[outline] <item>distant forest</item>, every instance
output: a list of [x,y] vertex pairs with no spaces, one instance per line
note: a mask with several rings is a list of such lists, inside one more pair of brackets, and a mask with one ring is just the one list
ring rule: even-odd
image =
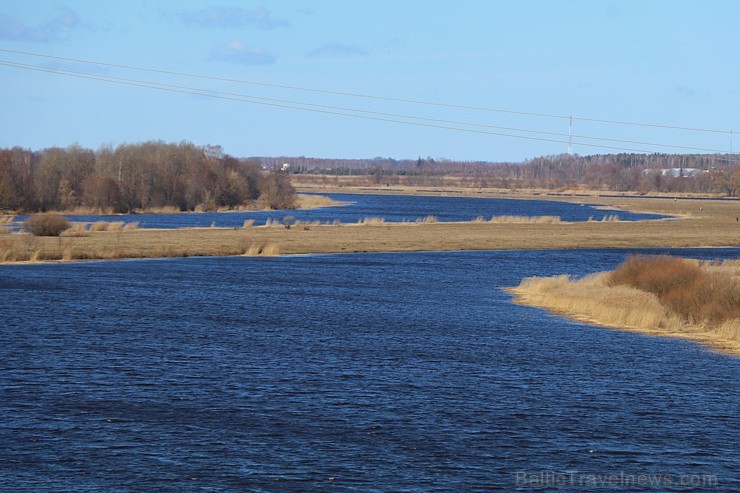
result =
[[157,141],[100,148],[96,151],[75,145],[64,148],[57,147],[34,151],[20,148],[0,149],[0,211],[67,211],[83,208],[120,213],[161,208],[176,208],[182,211],[201,210],[205,211],[253,206],[263,208],[285,209],[294,208],[295,192],[286,173],[278,172],[265,173],[260,163],[253,160],[241,160],[222,153],[220,146],[199,147],[189,142],[167,143]]
[[287,209],[295,207],[295,191],[291,183],[291,175],[300,175],[301,183],[335,183],[365,185],[455,186],[504,189],[539,188],[554,190],[591,190],[677,193],[682,192],[710,193],[734,197],[740,192],[740,155],[614,154],[585,156],[563,155],[541,157],[520,163],[474,162],[427,158],[400,160],[388,158],[360,159],[324,159],[301,157],[265,157],[237,158],[223,153],[220,146],[197,146],[189,142],[171,143],[153,141],[92,150],[75,145],[64,148],[53,147],[37,151],[22,148],[0,149],[0,211],[67,211],[83,208],[114,212],[175,208],[182,211],[233,209],[246,207]]
[[[330,176],[354,176],[356,184],[426,186],[443,186],[451,184],[470,187],[520,188],[571,189],[585,188],[595,190],[649,193],[654,192],[680,192],[713,193],[734,197],[740,192],[740,154],[709,155],[653,154],[613,154],[582,156],[564,154],[537,158],[518,163],[455,161],[446,159],[420,158],[413,160],[400,160],[378,157],[371,159],[324,159],[301,157],[257,157],[251,158],[271,168],[285,169],[293,174],[301,174],[303,182],[320,181],[331,182]],[[318,175],[312,181],[311,175]]]

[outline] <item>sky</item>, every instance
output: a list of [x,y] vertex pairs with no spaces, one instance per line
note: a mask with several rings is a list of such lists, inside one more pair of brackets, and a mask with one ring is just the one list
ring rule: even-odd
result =
[[[740,46],[740,1],[591,0],[423,0],[124,0],[105,2],[94,0],[0,0],[0,147],[20,146],[34,149],[75,144],[91,148],[155,140],[220,146],[233,156],[302,156],[329,158],[422,158],[477,161],[517,161],[570,151],[583,155],[613,152],[728,152],[740,148]],[[642,124],[698,129],[683,130]]]

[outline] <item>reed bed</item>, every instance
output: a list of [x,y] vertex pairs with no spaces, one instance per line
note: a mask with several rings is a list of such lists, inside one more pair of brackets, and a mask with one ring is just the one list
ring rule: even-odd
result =
[[294,224],[292,225],[298,228],[303,228],[304,230],[308,230],[312,227],[320,227],[322,224],[321,220],[307,221],[296,220]]
[[113,232],[118,232],[126,230],[130,231],[138,228],[138,223],[128,223],[131,224],[136,224],[133,226],[129,226],[123,221],[97,221],[91,224],[90,223],[89,231],[94,232],[104,232],[108,231]]
[[89,232],[89,223],[85,222],[71,222],[70,228],[65,231],[61,236],[86,236]]
[[7,215],[0,215],[0,234],[8,234],[12,231],[14,224],[14,217]]
[[137,209],[135,212],[145,214],[172,214],[184,212],[178,207],[174,206],[160,206],[158,207],[149,207]]
[[497,224],[552,224],[561,223],[561,218],[558,216],[527,216],[505,215],[500,216],[493,216],[489,222]]
[[428,224],[432,224],[437,222],[437,217],[433,215],[429,215],[423,218],[417,219],[416,223]]
[[242,255],[247,256],[275,256],[279,255],[280,250],[278,245],[274,243],[266,242],[252,242],[247,244],[242,254]]
[[338,202],[326,196],[321,195],[303,194],[296,194],[296,209],[310,209],[324,207],[338,206],[343,205],[342,202]]
[[525,278],[518,287],[510,290],[522,304],[537,306],[583,321],[600,325],[660,335],[683,337],[714,346],[731,354],[740,355],[740,262],[706,263],[668,257],[633,257],[611,272],[602,272],[577,280],[565,275],[547,278]]
[[358,225],[369,226],[374,226],[381,225],[385,224],[385,220],[384,218],[376,217],[367,217],[360,219],[357,223]]

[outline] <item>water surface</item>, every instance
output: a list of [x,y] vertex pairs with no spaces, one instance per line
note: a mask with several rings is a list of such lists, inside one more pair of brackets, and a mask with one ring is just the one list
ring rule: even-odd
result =
[[[538,488],[516,484],[517,473],[577,471],[590,474],[714,475],[720,487],[635,487],[628,491],[739,491],[740,431],[739,359],[707,351],[695,343],[593,327],[513,304],[500,287],[515,285],[525,275],[581,274],[614,267],[627,253],[607,250],[580,250],[336,255],[269,258],[199,258],[1,267],[0,272],[0,337],[0,490],[31,491],[616,491],[608,488]],[[738,258],[740,248],[675,251],[705,258]]]
[[201,227],[215,226],[222,227],[241,227],[245,220],[254,220],[255,225],[262,225],[268,220],[281,221],[288,215],[302,221],[314,221],[331,222],[338,220],[344,223],[353,223],[368,217],[379,217],[389,222],[418,221],[432,214],[439,221],[470,221],[482,216],[489,220],[492,216],[511,215],[540,216],[545,215],[560,216],[563,221],[575,221],[600,220],[606,216],[618,216],[620,220],[658,219],[665,216],[621,211],[599,210],[589,205],[542,200],[425,196],[354,194],[324,194],[346,205],[339,207],[326,207],[309,210],[291,210],[244,212],[115,215],[111,216],[67,216],[70,220],[79,222],[110,221],[139,222],[140,227],[153,228]]

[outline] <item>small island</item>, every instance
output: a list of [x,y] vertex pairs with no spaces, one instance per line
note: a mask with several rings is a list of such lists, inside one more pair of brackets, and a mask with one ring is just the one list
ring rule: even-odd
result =
[[740,260],[726,260],[722,262],[699,261],[662,255],[658,256],[631,256],[613,271],[596,273],[576,280],[566,275],[551,277],[534,277],[524,279],[519,286],[507,290],[516,296],[515,300],[521,304],[540,307],[576,320],[603,326],[662,336],[687,338],[709,346],[723,353],[740,356]]

